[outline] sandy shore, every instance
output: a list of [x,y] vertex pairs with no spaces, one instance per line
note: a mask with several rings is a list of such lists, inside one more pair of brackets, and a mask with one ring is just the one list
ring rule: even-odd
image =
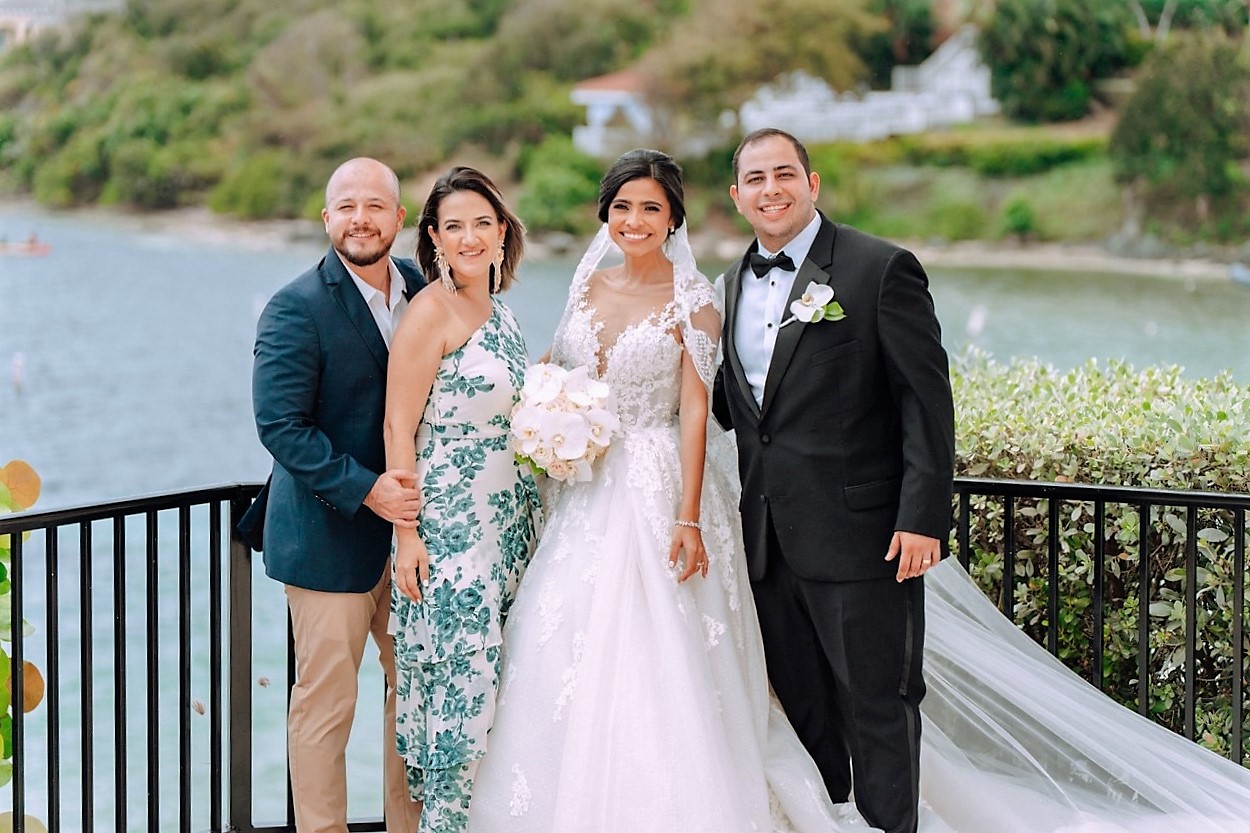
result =
[[[1045,271],[1074,271],[1197,281],[1231,281],[1229,263],[1209,258],[1132,258],[1115,255],[1094,244],[1040,243],[1021,244],[986,241],[967,241],[940,245],[915,241],[898,241],[914,252],[927,267]],[[30,224],[37,228],[40,217],[70,216],[85,221],[145,233],[170,234],[211,245],[231,246],[253,250],[279,250],[298,245],[321,245],[326,241],[321,223],[308,220],[273,220],[245,221],[218,215],[205,208],[189,208],[145,214],[91,207],[57,212],[37,206],[27,198],[0,197],[0,216],[30,215]],[[750,242],[747,236],[696,231],[690,237],[698,259],[723,264],[739,256]],[[576,256],[586,243],[570,235],[534,233],[529,242],[530,257]],[[411,251],[413,231],[408,228],[397,242],[397,251]]]

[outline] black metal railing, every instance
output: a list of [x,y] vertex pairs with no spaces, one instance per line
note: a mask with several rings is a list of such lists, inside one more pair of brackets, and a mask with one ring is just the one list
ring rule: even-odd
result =
[[[250,550],[230,534],[258,491],[259,483],[207,487],[70,508],[0,515],[0,535],[9,534],[12,622],[30,621],[32,634],[12,628],[13,782],[0,793],[11,792],[16,833],[24,833],[26,814],[43,820],[51,833],[64,830],[277,832],[294,829],[283,742],[286,710],[295,673],[289,618],[276,585],[264,577]],[[21,663],[29,658],[45,673],[45,702],[27,716],[20,707],[26,685]],[[285,686],[272,685],[268,725],[260,726],[253,693],[271,688],[266,676],[257,679],[258,647]],[[383,831],[380,797],[375,815],[350,821],[351,831]],[[279,771],[256,775],[257,751]],[[284,821],[258,824],[257,803],[268,806],[263,815]],[[276,596],[254,609],[254,591]]]
[[[253,610],[253,586],[266,587],[247,548],[229,534],[257,491],[258,484],[234,484],[66,509],[0,516],[0,534],[11,534],[14,780],[10,788],[18,833],[25,813],[44,816],[51,833],[80,827],[64,820],[81,818],[80,829],[256,831],[262,833],[293,829],[289,792],[281,790],[281,774],[258,780],[254,768],[254,643],[272,645],[287,620],[269,605]],[[1201,523],[1227,526],[1232,580],[1231,658],[1226,664],[1227,699],[1234,715],[1228,756],[1243,760],[1244,682],[1245,529],[1250,495],[959,478],[956,483],[954,539],[959,557],[975,574],[991,561],[1002,575],[984,582],[1009,618],[1021,611],[1033,561],[1046,576],[1043,628],[1022,624],[1055,654],[1063,648],[1061,570],[1077,557],[1072,547],[1088,547],[1091,601],[1081,616],[1089,620],[1091,654],[1077,663],[1105,691],[1103,646],[1109,557],[1125,563],[1124,551],[1109,552],[1128,515],[1135,516],[1140,541],[1131,566],[1137,576],[1137,708],[1150,714],[1152,637],[1158,634],[1147,611],[1163,585],[1178,584],[1184,609],[1184,720],[1179,729],[1193,739],[1197,712],[1196,656],[1200,638],[1198,577]],[[23,659],[33,659],[46,671],[46,710],[22,715]],[[1186,519],[1174,533],[1183,562],[1170,568],[1161,562],[1159,526],[1166,507],[1183,509]],[[1059,534],[1064,507],[1083,507],[1091,529],[1080,543]],[[257,825],[253,805],[259,795],[285,803],[286,823]],[[283,656],[288,696],[294,673],[288,626]],[[1025,518],[1035,526],[1043,515],[1048,534],[1020,540]],[[383,830],[379,818],[353,820],[352,831]],[[35,629],[29,637],[17,625],[25,614]]]
[[[1092,684],[1149,717],[1167,723],[1193,741],[1198,734],[1199,656],[1212,647],[1199,624],[1199,612],[1212,613],[1211,604],[1200,604],[1199,570],[1220,559],[1227,563],[1230,586],[1223,587],[1226,610],[1214,611],[1227,619],[1226,654],[1216,658],[1201,681],[1205,700],[1225,706],[1229,712],[1227,754],[1231,760],[1245,763],[1246,696],[1245,563],[1247,514],[1250,510],[1250,495],[1226,493],[1060,483],[964,478],[956,479],[956,548],[961,561],[974,575],[973,503],[982,497],[981,547],[990,546],[1001,561],[1001,579],[981,582],[996,591],[1001,612],[1033,634],[1052,654],[1060,655],[1062,566],[1060,556],[1065,544],[1061,519],[1064,508],[1092,506],[1086,522],[1067,538],[1069,563],[1079,555],[1088,562],[1089,612],[1075,618],[1086,624],[1090,655],[1081,664]],[[1180,677],[1183,693],[1180,719],[1169,722],[1151,696],[1162,675],[1152,664],[1152,619],[1152,606],[1170,592],[1183,606],[1183,637],[1177,647],[1183,657]],[[1108,633],[1107,612],[1117,607],[1132,607],[1136,619],[1134,704],[1123,690],[1108,692],[1106,644]],[[1031,629],[1019,618],[1029,589],[1024,586],[1035,565],[1045,574],[1045,614]],[[987,500],[1001,503],[1001,525],[985,523]],[[1217,550],[1199,546],[1203,530],[1215,530],[1223,545]],[[1019,530],[1023,517],[1046,517],[1025,535]],[[1109,570],[1113,554],[1126,570]],[[1118,592],[1109,594],[1108,582],[1114,577]],[[1135,553],[1123,546],[1124,539],[1136,544]],[[1220,617],[1207,615],[1207,628]],[[1183,521],[1170,510],[1184,510]]]

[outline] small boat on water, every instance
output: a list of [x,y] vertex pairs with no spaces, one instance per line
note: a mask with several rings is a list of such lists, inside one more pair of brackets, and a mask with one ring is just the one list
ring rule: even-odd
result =
[[36,239],[31,239],[26,241],[16,242],[0,241],[0,255],[27,256],[43,256],[51,253],[51,245]]

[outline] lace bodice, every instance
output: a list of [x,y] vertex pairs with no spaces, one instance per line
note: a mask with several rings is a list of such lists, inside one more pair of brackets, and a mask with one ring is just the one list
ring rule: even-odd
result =
[[568,368],[584,365],[597,372],[600,378],[608,384],[615,398],[623,435],[629,436],[642,429],[675,425],[680,395],[680,371],[682,348],[675,338],[678,321],[676,303],[671,301],[655,307],[648,315],[622,328],[612,340],[604,334],[604,325],[583,289],[570,303],[566,316],[556,335],[552,355],[553,362]]

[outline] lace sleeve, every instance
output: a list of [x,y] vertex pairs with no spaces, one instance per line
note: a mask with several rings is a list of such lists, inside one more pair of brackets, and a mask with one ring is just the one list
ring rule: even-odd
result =
[[716,372],[722,318],[712,285],[703,275],[697,275],[697,280],[690,282],[678,298],[679,326],[684,346],[691,357],[696,369],[710,396]]

